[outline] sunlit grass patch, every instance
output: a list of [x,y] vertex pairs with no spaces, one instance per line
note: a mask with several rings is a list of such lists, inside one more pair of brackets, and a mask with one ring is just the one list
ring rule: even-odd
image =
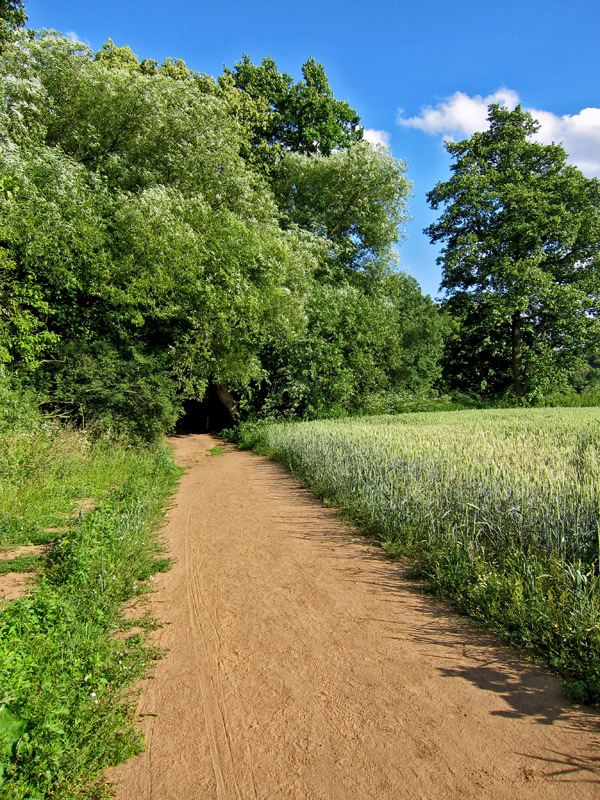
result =
[[[24,430],[14,429],[0,437],[0,548],[43,542],[51,543],[44,555],[23,553],[0,560],[0,571],[35,568],[37,582],[29,586],[27,596],[0,604],[0,797],[12,800],[108,796],[102,770],[140,750],[141,738],[132,722],[133,708],[128,690],[148,669],[158,652],[146,642],[145,631],[153,626],[146,618],[138,633],[121,642],[114,634],[128,625],[123,618],[123,602],[152,589],[152,575],[169,567],[156,532],[164,516],[164,508],[179,473],[163,447],[141,449],[115,443],[89,441],[86,436],[50,422]],[[82,508],[82,497],[90,500]]]

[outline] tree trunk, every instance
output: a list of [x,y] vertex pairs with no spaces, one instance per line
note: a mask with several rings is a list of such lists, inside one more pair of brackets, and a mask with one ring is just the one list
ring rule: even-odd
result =
[[514,391],[517,398],[525,397],[522,355],[522,321],[520,313],[517,311],[512,314],[512,364],[513,386]]
[[218,398],[228,411],[231,416],[232,420],[235,420],[237,412],[237,404],[233,397],[229,391],[226,383],[221,383],[216,385],[216,390]]

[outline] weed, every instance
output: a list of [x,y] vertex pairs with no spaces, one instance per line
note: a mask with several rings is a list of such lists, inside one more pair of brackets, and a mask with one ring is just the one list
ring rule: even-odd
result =
[[[113,633],[123,627],[122,602],[149,590],[151,574],[168,568],[155,532],[164,517],[164,507],[179,473],[164,448],[136,449],[116,443],[89,442],[85,436],[50,423],[23,429],[5,427],[0,442],[0,544],[53,543],[45,557],[23,555],[0,565],[38,570],[38,580],[31,595],[0,606],[0,796],[9,800],[42,800],[46,798],[105,797],[108,791],[101,774],[107,765],[118,763],[142,749],[141,738],[134,725],[130,686],[145,674],[159,652],[145,643],[145,633],[120,641]],[[96,507],[73,517],[78,497],[99,497]],[[147,619],[141,630],[153,627]],[[61,533],[46,530],[57,525]]]
[[4,559],[0,560],[0,575],[4,575],[13,572],[17,572],[26,573],[38,571],[42,568],[45,562],[44,556],[39,554],[23,554],[10,559]]

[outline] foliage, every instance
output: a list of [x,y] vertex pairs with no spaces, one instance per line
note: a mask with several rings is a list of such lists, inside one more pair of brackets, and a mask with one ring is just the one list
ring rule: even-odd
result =
[[16,428],[21,431],[35,430],[40,423],[40,414],[35,393],[23,389],[13,375],[8,375],[5,370],[0,368],[0,437]]
[[[295,85],[282,75],[276,79],[287,86],[285,131],[312,115],[322,143],[308,156],[309,146],[282,144],[269,179],[253,154],[255,128],[277,114],[251,81],[240,89],[232,72],[218,80],[191,72],[182,62],[167,58],[163,64],[138,60],[130,48],[108,43],[97,53],[50,30],[33,36],[17,32],[4,50],[0,74],[3,102],[0,106],[0,363],[37,389],[49,407],[99,431],[151,440],[173,427],[183,400],[203,397],[209,383],[230,388],[242,408],[256,410],[266,393],[254,389],[296,380],[300,359],[313,353],[324,362],[314,395],[283,403],[281,410],[358,407],[366,392],[374,390],[376,374],[397,390],[414,381],[398,363],[424,362],[440,348],[399,332],[399,327],[410,328],[408,306],[418,309],[413,331],[428,329],[434,310],[402,276],[390,277],[396,265],[393,247],[406,214],[405,199],[409,190],[404,164],[362,142],[353,113],[333,98],[320,64],[305,63],[305,80]],[[329,398],[324,382],[343,353],[338,335],[328,343],[330,329],[365,331],[352,342],[351,379],[339,372]],[[372,322],[370,332],[358,318],[360,308]],[[328,322],[324,298],[329,292],[333,305]],[[271,409],[279,390],[269,393]],[[280,74],[270,65],[269,80]]]
[[3,44],[11,39],[14,30],[24,26],[28,18],[25,12],[25,6],[23,0],[0,0],[0,50]]
[[[38,416],[36,427],[17,422],[0,436],[0,546],[53,541],[47,560],[33,564],[28,554],[10,562],[12,569],[38,568],[38,583],[31,596],[3,604],[0,610],[0,794],[8,800],[107,796],[102,774],[106,766],[127,758],[140,749],[140,737],[132,721],[131,686],[145,674],[157,652],[146,644],[143,633],[120,640],[113,634],[128,631],[121,612],[122,601],[148,590],[152,574],[166,566],[154,531],[178,473],[163,448],[141,450],[89,439]],[[95,509],[72,515],[76,499],[95,497]],[[152,624],[150,619],[141,622],[146,629]]]
[[269,112],[254,128],[253,144],[260,162],[267,168],[274,163],[285,150],[306,154],[320,153],[327,157],[336,149],[344,148],[362,139],[362,129],[359,125],[360,118],[347,102],[334,99],[323,65],[310,58],[302,66],[303,79],[294,84],[293,78],[285,73],[280,73],[273,59],[266,56],[260,66],[253,64],[249,56],[244,55],[241,61],[237,62],[233,70],[226,68],[223,79],[232,78],[236,86],[258,103],[266,103]]
[[376,536],[391,555],[412,555],[435,591],[453,599],[457,607],[505,634],[510,640],[544,656],[566,678],[578,700],[600,702],[600,636],[597,623],[600,606],[598,531],[600,523],[599,485],[600,469],[600,412],[596,409],[540,409],[412,414],[331,421],[261,425],[242,434],[246,442],[268,452],[301,477],[308,487],[341,507]]
[[318,154],[309,156],[294,152],[283,155],[273,174],[274,193],[285,224],[293,223],[327,241],[333,268],[347,278],[349,271],[363,270],[371,274],[381,274],[395,262],[392,247],[402,235],[401,228],[407,220],[406,198],[412,186],[405,176],[406,164],[393,158],[390,152],[382,147],[376,148],[365,142],[359,142],[326,156]]
[[446,242],[439,260],[443,267],[442,287],[450,294],[445,308],[457,319],[456,336],[451,340],[448,363],[458,386],[486,392],[500,392],[510,384],[516,397],[543,395],[565,383],[570,375],[597,347],[600,335],[598,321],[600,290],[598,255],[600,244],[600,184],[597,179],[587,179],[575,168],[566,164],[566,153],[559,145],[543,145],[529,139],[540,127],[519,105],[514,111],[492,104],[489,109],[490,130],[474,134],[469,140],[447,143],[446,148],[455,159],[450,180],[438,184],[427,196],[433,209],[444,208],[439,220],[426,229],[433,242]]
[[52,396],[54,408],[64,411],[73,422],[94,432],[119,438],[124,436],[134,442],[154,441],[163,433],[172,431],[180,412],[180,405],[167,369],[160,371],[160,363],[166,364],[162,353],[144,353],[132,347],[113,345],[105,340],[89,342],[68,342],[61,352],[66,363],[60,365],[53,376],[49,368],[45,374],[49,381],[46,387]]
[[351,283],[319,284],[313,286],[308,300],[306,329],[299,335],[288,339],[273,336],[265,342],[261,355],[265,376],[253,392],[250,407],[254,414],[265,416],[281,414],[310,418],[341,415],[362,410],[374,394],[387,391],[403,391],[413,394],[426,392],[438,374],[437,364],[442,342],[440,319],[431,300],[423,297],[413,279],[401,273],[392,273],[375,282],[369,293]]
[[11,27],[16,28],[24,26],[27,19],[25,12],[25,6],[23,0],[1,0],[0,5],[0,20],[6,21]]

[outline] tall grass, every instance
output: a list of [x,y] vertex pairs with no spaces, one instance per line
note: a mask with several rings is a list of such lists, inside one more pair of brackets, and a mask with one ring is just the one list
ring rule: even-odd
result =
[[0,436],[0,547],[16,544],[34,544],[56,538],[51,532],[47,534],[46,529],[64,526],[80,501],[98,499],[112,486],[120,485],[137,470],[138,452],[134,447],[112,442],[92,441],[83,433],[68,429],[54,421],[41,418],[35,428],[14,428]]
[[575,699],[600,702],[599,560],[600,536],[600,408],[543,408],[415,414],[265,426],[254,432],[255,443],[300,476],[309,488],[339,505],[376,536],[391,555],[411,555],[436,592],[453,598],[457,606],[540,655],[562,672]]
[[[165,447],[139,449],[112,442],[90,442],[82,432],[70,431],[30,410],[30,414],[16,415],[3,427],[0,412],[0,547],[46,541],[51,546],[38,572],[38,581],[29,596],[0,604],[0,797],[7,800],[34,800],[107,797],[110,791],[102,777],[104,768],[141,750],[140,737],[133,723],[129,690],[133,682],[145,674],[156,652],[145,643],[143,632],[127,634],[126,641],[114,635],[128,631],[122,610],[122,602],[150,589],[152,574],[167,567],[156,532],[178,474]],[[92,499],[81,514],[72,514],[82,499]],[[27,568],[27,558],[19,558],[14,566]]]

